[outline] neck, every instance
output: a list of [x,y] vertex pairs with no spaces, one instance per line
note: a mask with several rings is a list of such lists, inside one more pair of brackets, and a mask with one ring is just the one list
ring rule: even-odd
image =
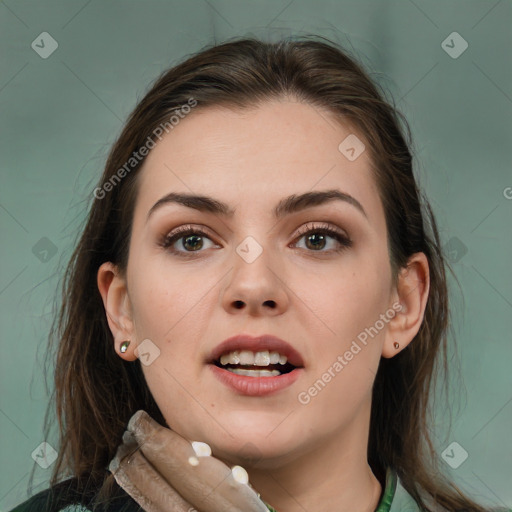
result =
[[[374,512],[380,502],[383,490],[382,486],[367,462],[367,451],[369,420],[369,407],[361,413],[362,417],[356,418],[336,434],[330,434],[328,442],[324,441],[301,455],[283,465],[276,464],[270,469],[248,468],[250,483],[264,501],[280,512],[328,512]],[[366,429],[360,427],[366,424]]]

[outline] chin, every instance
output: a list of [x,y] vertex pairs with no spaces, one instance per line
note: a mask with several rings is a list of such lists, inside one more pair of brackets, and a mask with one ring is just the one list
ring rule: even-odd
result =
[[289,440],[295,437],[289,435],[284,437],[283,439],[267,437],[268,428],[263,432],[256,432],[252,429],[244,431],[243,437],[239,435],[233,438],[227,435],[221,440],[217,441],[212,439],[209,444],[212,448],[212,454],[229,465],[239,465],[245,468],[270,469],[278,467],[292,460],[297,456]]

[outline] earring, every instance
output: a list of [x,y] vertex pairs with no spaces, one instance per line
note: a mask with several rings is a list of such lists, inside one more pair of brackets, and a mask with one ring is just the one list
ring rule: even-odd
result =
[[120,351],[121,353],[125,353],[127,351],[129,344],[130,346],[130,341],[128,340],[123,342],[120,345]]
[[399,344],[396,340],[394,343],[394,348],[397,349],[399,348]]

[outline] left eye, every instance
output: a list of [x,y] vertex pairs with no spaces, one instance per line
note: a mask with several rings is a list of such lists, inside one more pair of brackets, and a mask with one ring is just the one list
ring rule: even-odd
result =
[[[336,230],[329,227],[312,227],[310,228],[306,227],[306,231],[301,233],[298,239],[306,238],[306,249],[313,247],[312,252],[328,252],[333,251],[338,252],[343,250],[352,246],[352,241],[346,236]],[[324,251],[317,249],[324,249],[327,243],[326,240],[327,238],[335,239],[339,247]]]

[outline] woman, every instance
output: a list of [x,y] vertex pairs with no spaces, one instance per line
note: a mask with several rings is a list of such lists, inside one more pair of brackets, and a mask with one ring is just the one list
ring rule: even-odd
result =
[[67,270],[61,315],[53,333],[59,342],[56,366],[56,402],[62,438],[50,488],[13,510],[59,510],[76,503],[88,510],[241,510],[314,511],[485,510],[442,475],[428,431],[429,390],[438,369],[446,369],[446,333],[449,323],[445,265],[434,217],[413,176],[412,157],[399,121],[408,126],[358,64],[333,44],[314,37],[269,44],[253,39],[236,40],[205,49],[163,74],[134,110],[112,150],[94,196],[87,223]]

